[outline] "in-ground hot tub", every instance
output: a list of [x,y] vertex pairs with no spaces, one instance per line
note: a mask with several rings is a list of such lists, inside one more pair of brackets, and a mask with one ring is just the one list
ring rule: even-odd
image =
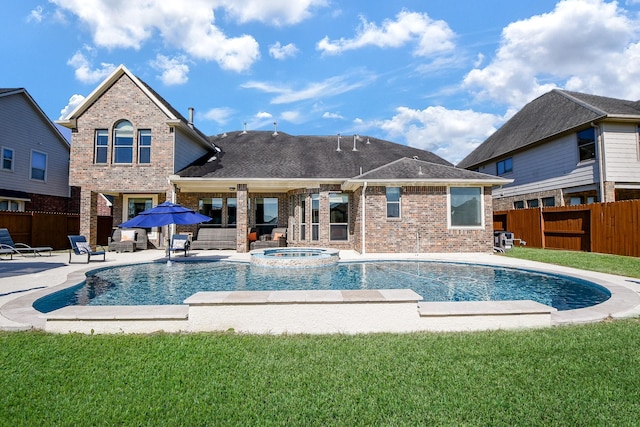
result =
[[251,263],[258,266],[271,267],[303,268],[308,267],[321,267],[336,264],[339,259],[339,251],[334,249],[314,248],[270,248],[252,251],[251,254]]

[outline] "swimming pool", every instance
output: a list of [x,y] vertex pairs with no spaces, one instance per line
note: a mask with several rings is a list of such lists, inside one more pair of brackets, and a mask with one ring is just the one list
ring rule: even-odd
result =
[[197,292],[208,291],[304,290],[395,289],[412,289],[428,301],[470,301],[533,300],[560,310],[568,310],[587,307],[606,301],[612,295],[604,287],[579,279],[512,268],[431,261],[385,261],[351,262],[313,269],[278,269],[225,261],[150,263],[101,268],[88,272],[85,282],[36,300],[33,305],[38,311],[46,313],[70,305],[161,305],[182,304],[185,299]]

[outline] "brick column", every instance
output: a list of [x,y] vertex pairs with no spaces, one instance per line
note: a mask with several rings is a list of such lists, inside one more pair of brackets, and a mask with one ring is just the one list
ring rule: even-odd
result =
[[605,181],[604,184],[604,195],[601,201],[602,202],[615,202],[615,182],[609,181]]
[[237,239],[236,237],[237,245],[236,250],[240,253],[246,253],[248,250],[248,229],[249,223],[248,200],[248,190],[246,184],[238,184],[236,193],[237,209],[236,215]]
[[97,244],[97,193],[82,187],[81,191],[80,210],[80,234],[85,236],[92,247]]

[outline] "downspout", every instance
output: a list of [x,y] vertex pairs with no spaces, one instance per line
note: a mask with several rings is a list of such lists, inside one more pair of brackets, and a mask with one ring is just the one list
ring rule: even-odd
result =
[[367,182],[365,181],[363,186],[362,195],[362,211],[361,209],[362,214],[361,225],[361,242],[362,246],[361,249],[361,253],[363,256],[366,252],[366,232],[365,234],[366,226],[366,197],[365,197],[367,186]]
[[606,202],[605,198],[604,181],[605,180],[604,173],[604,151],[602,138],[599,126],[592,122],[590,123],[594,130],[596,135],[597,145],[597,151],[599,172],[598,174],[599,178],[599,182],[600,202]]

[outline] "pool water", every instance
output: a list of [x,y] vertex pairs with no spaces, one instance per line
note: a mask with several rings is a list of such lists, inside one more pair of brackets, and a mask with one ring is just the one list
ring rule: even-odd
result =
[[199,291],[309,290],[412,289],[428,301],[459,301],[532,300],[563,310],[582,308],[601,303],[610,297],[609,291],[593,283],[568,277],[509,268],[465,264],[424,261],[394,262],[370,262],[346,263],[314,269],[280,269],[224,261],[151,263],[102,268],[89,272],[85,282],[34,301],[34,307],[41,312],[49,312],[68,305],[155,305],[182,304],[185,299]]

